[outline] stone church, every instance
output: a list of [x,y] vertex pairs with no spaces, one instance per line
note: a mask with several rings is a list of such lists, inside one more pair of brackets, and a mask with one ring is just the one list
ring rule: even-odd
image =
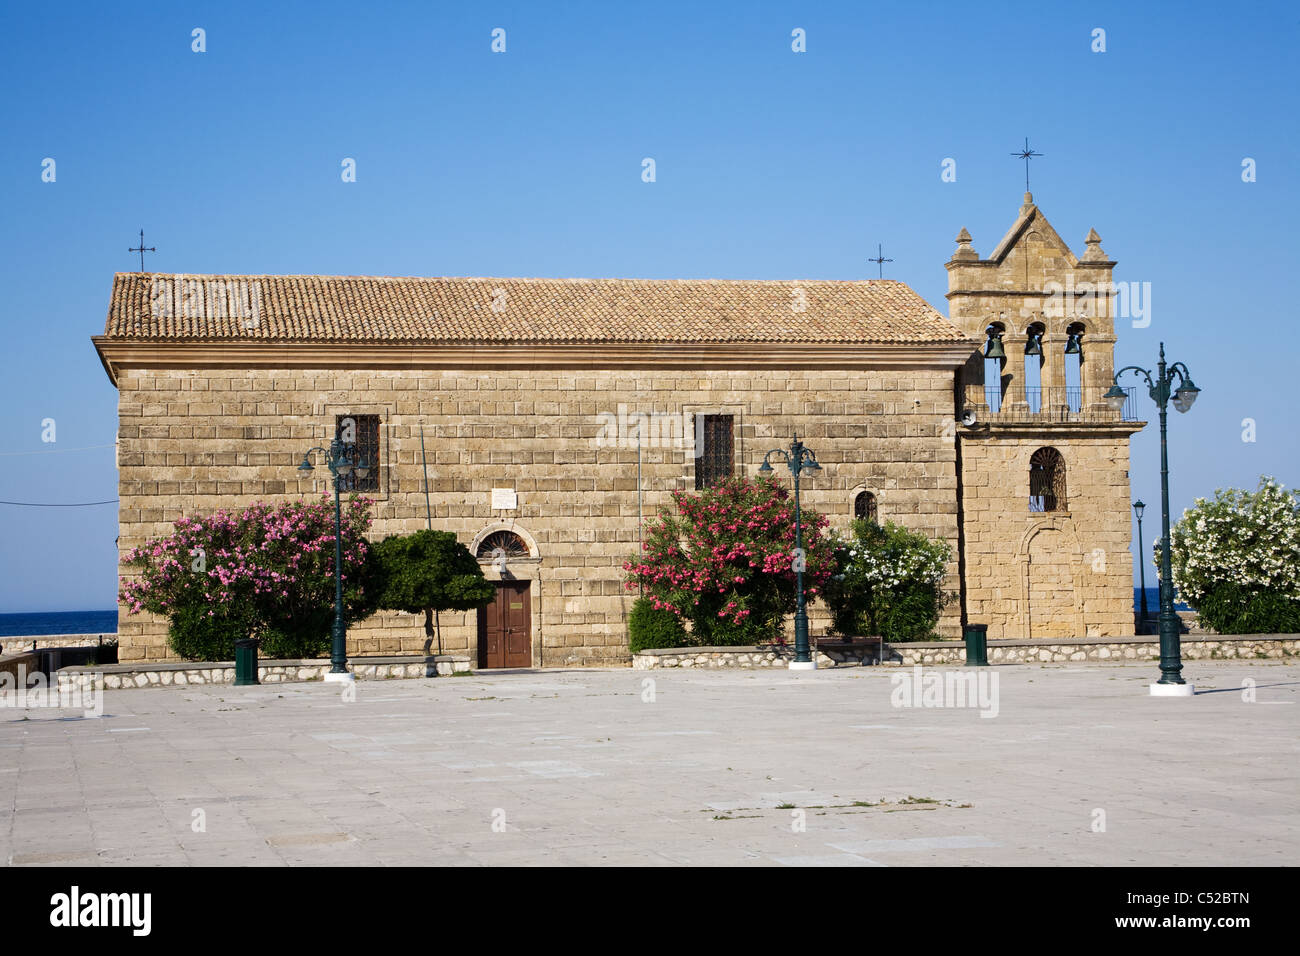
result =
[[[1145,424],[1105,404],[1115,344],[1113,266],[1094,231],[1077,257],[1026,194],[1014,225],[984,259],[964,228],[949,263],[948,319],[900,281],[613,280],[117,274],[104,333],[92,339],[119,397],[120,553],[162,534],[181,516],[327,491],[324,467],[305,477],[296,469],[307,450],[343,435],[375,465],[366,477],[350,476],[345,487],[376,499],[373,538],[431,527],[454,531],[498,584],[498,599],[484,612],[442,615],[443,650],[470,654],[480,667],[612,664],[628,661],[623,563],[636,553],[642,528],[678,489],[699,489],[728,474],[756,472],[767,450],[788,445],[796,432],[824,467],[802,481],[803,502],[843,529],[855,517],[899,523],[950,543],[953,555],[940,631],[957,638],[965,621],[988,623],[990,638],[1123,635],[1133,633],[1128,437]],[[349,630],[348,655],[426,651],[422,617],[383,613]],[[167,658],[165,620],[119,610],[121,660]],[[828,619],[812,605],[814,637]]]

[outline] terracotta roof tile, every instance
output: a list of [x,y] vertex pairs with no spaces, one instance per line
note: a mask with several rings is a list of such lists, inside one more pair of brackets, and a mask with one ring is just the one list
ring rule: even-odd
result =
[[[788,342],[845,343],[956,343],[968,339],[905,284],[894,280],[826,281],[450,278],[188,275],[120,273],[115,276],[105,333],[109,338],[148,341],[250,340],[318,342],[493,343],[535,344]],[[791,307],[802,300],[807,307],[797,312]]]

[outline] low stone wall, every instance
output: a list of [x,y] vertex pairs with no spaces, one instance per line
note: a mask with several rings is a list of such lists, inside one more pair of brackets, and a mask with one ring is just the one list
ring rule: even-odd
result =
[[[186,662],[180,663],[125,664],[64,668],[57,671],[59,686],[93,686],[104,689],[216,684],[232,684],[234,680],[234,662]],[[469,657],[458,655],[361,657],[349,660],[350,669],[357,679],[374,680],[444,676],[472,670]],[[330,660],[309,659],[305,660],[259,660],[258,672],[260,682],[267,684],[322,680],[331,667]]]
[[[988,657],[990,663],[1019,663],[1158,659],[1160,652],[1158,637],[1145,635],[1129,637],[1079,638],[1044,640],[989,640]],[[1300,655],[1300,635],[1230,635],[1198,636],[1183,636],[1180,642],[1182,660],[1280,658]],[[895,664],[965,664],[964,642],[945,641],[886,645],[885,662]]]
[[[1159,659],[1159,642],[1151,636],[1080,638],[1044,640],[989,640],[988,657],[990,663],[1020,663]],[[693,647],[643,650],[632,657],[634,669],[681,668],[727,668],[786,667],[794,655],[791,645],[747,647]],[[1216,635],[1181,639],[1181,656],[1185,660],[1230,659],[1262,659],[1300,656],[1300,635]],[[908,666],[916,664],[940,665],[965,663],[965,642],[945,641],[884,645],[883,664]],[[876,663],[874,644],[846,652],[833,645],[825,649],[814,646],[813,655],[819,667],[863,666]]]
[[[793,645],[736,646],[706,646],[682,648],[647,649],[633,655],[633,669],[649,669],[675,667],[686,668],[749,668],[786,667],[795,656]],[[875,664],[879,651],[878,643],[851,645],[837,642],[829,646],[814,646],[812,655],[820,668]]]
[[0,636],[0,650],[6,653],[18,653],[26,651],[56,648],[85,647],[116,643],[118,638],[116,633],[90,634],[34,635]]

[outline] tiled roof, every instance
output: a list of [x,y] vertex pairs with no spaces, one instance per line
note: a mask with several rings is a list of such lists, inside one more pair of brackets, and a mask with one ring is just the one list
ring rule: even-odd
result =
[[968,339],[905,284],[891,280],[837,281],[429,278],[187,275],[120,273],[115,276],[105,333],[109,339],[139,341],[240,341],[569,344],[598,343],[958,343]]

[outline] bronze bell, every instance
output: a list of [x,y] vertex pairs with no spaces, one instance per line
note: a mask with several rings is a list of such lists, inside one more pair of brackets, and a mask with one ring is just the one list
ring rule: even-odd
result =
[[1041,340],[1041,333],[1033,332],[1029,332],[1025,349],[1025,355],[1042,355]]
[[1081,351],[1081,335],[1077,333],[1072,333],[1068,335],[1065,350],[1065,354],[1079,354]]
[[1000,335],[989,335],[987,343],[985,353],[985,359],[1003,359],[1007,357],[1002,342],[1002,336]]

